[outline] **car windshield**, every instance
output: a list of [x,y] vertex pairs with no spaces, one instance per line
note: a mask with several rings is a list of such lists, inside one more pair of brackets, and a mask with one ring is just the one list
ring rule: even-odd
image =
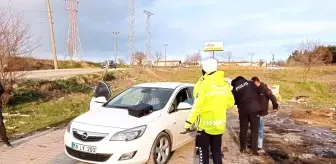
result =
[[105,105],[105,107],[118,108],[126,108],[142,103],[148,104],[153,106],[153,110],[157,111],[163,109],[167,103],[172,94],[174,90],[173,89],[163,88],[143,87],[131,87],[118,95],[115,97]]

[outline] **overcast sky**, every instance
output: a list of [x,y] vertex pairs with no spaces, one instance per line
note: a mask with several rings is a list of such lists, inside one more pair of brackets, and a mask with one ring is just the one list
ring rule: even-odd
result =
[[[275,53],[276,59],[285,59],[301,40],[316,39],[325,44],[336,44],[336,33],[335,0],[255,0],[251,1],[241,0],[136,0],[135,33],[135,51],[144,51],[146,34],[144,8],[154,13],[151,19],[152,51],[164,52],[164,44],[168,43],[167,52],[168,59],[185,59],[185,56],[203,48],[205,41],[223,41],[225,51],[231,51],[233,60],[250,60],[249,53],[255,53],[254,60],[264,59],[271,60],[271,52]],[[109,59],[114,59],[114,44],[113,31],[119,31],[119,57],[125,58],[128,54],[129,8],[129,0],[80,0],[78,10],[78,20],[81,43],[84,59],[98,61]],[[0,8],[10,5],[13,9],[23,11],[35,37],[42,38],[42,45],[33,55],[42,58],[51,58],[51,51],[48,20],[45,0],[0,0]],[[64,0],[51,0],[58,58],[64,58],[68,24],[67,5]],[[227,60],[228,56],[225,52],[215,53],[220,60]]]

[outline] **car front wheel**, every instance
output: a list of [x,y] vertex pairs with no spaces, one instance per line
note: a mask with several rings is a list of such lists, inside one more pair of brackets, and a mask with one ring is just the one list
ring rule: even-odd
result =
[[172,154],[171,150],[172,145],[171,140],[168,134],[164,132],[161,132],[156,138],[152,147],[149,161],[146,163],[151,164],[167,164]]

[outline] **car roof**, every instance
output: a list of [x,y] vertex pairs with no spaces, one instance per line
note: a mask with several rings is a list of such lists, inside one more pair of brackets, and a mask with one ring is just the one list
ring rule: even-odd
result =
[[161,88],[167,88],[174,89],[180,86],[192,86],[195,84],[189,83],[173,82],[147,82],[149,83],[144,83],[133,86],[136,87],[146,87]]

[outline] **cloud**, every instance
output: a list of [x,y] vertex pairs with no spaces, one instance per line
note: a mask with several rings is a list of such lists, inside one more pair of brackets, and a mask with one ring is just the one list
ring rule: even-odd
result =
[[[136,1],[135,32],[135,51],[142,51],[146,50],[146,17],[142,10],[147,9],[155,14],[151,17],[151,40],[152,50],[164,52],[164,44],[169,44],[167,48],[167,59],[184,59],[187,54],[191,54],[202,48],[206,41],[224,41],[225,51],[231,51],[233,59],[240,60],[250,60],[249,53],[255,53],[255,60],[263,59],[270,60],[272,51],[280,59],[285,59],[301,40],[317,39],[324,43],[335,44],[335,25],[334,8],[336,1],[332,0],[317,1],[313,0],[288,0],[276,1],[258,0],[252,1],[238,0],[234,1],[212,0],[185,0],[181,1],[173,0],[143,0]],[[119,31],[119,56],[127,60],[128,52],[129,18],[129,0],[119,0],[99,1],[81,0],[78,7],[78,22],[84,59],[99,61],[114,58],[114,38],[113,31]],[[29,0],[29,4],[24,0],[2,0],[0,4],[1,9],[9,5],[18,10],[23,10],[34,34],[38,37],[42,37],[43,46],[35,52],[35,56],[46,58],[51,58],[50,42],[45,1],[41,0]],[[57,51],[59,55],[64,57],[68,26],[67,5],[64,1],[51,1],[52,5]],[[216,53],[221,60],[227,60],[227,52]]]

